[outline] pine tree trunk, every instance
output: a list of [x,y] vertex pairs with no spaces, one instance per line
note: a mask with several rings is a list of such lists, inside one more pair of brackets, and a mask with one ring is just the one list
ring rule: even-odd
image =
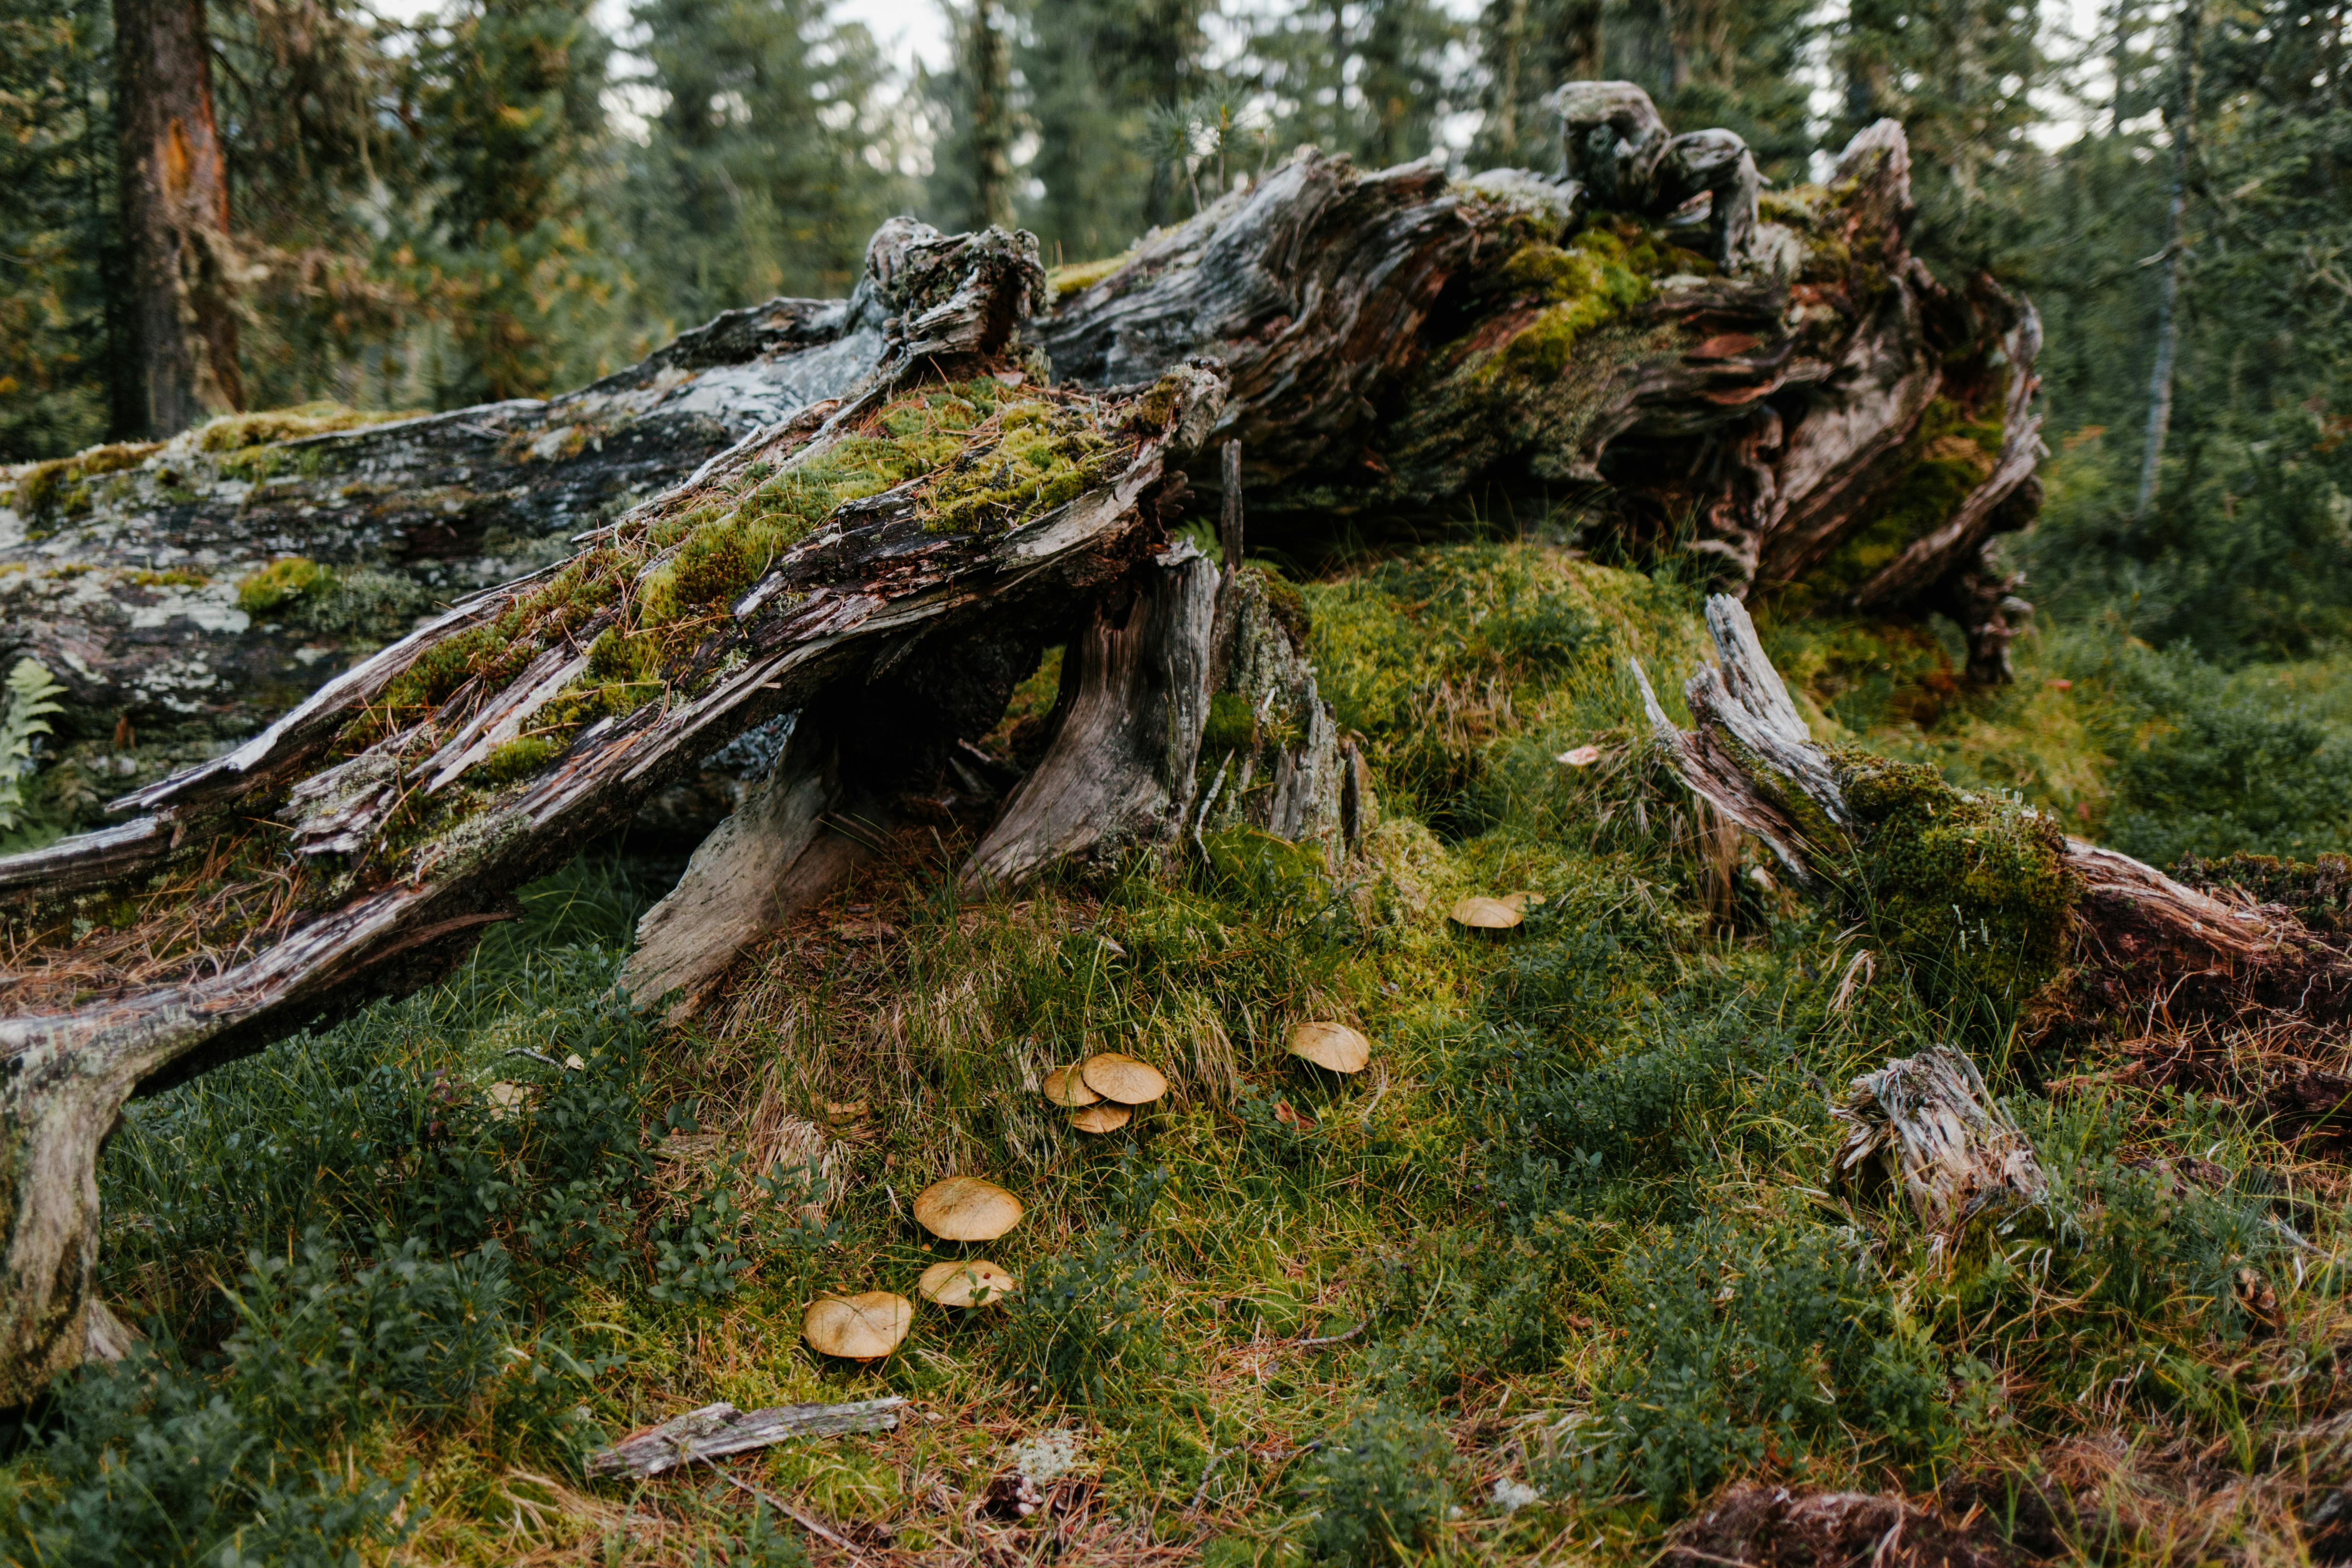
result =
[[120,128],[121,215],[129,258],[134,368],[143,435],[168,437],[207,416],[244,406],[236,354],[237,260],[230,233],[227,174],[215,120],[204,0],[114,0],[117,111]]
[[2179,331],[2179,299],[2185,237],[2186,199],[2196,110],[2196,61],[2202,5],[2194,1],[2182,6],[2176,53],[2176,88],[2166,116],[2172,138],[2172,174],[2161,277],[2157,339],[2150,379],[2149,406],[2134,520],[2146,520],[2155,502],[2171,412]]
[[971,27],[976,208],[979,226],[1010,229],[1014,226],[1010,155],[1012,136],[1008,46],[995,0],[975,0]]

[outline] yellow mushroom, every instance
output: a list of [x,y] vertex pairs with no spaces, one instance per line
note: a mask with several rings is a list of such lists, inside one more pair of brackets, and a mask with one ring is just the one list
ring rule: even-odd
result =
[[1470,896],[1458,900],[1450,910],[1450,917],[1455,923],[1475,931],[1496,931],[1510,929],[1522,923],[1524,917],[1522,909],[1508,900],[1482,896]]
[[1043,1083],[1043,1093],[1052,1103],[1070,1109],[1092,1105],[1103,1097],[1084,1082],[1081,1067],[1075,1065],[1056,1068],[1045,1075]]
[[803,1321],[803,1339],[820,1353],[855,1361],[872,1361],[887,1355],[905,1339],[911,1322],[911,1303],[902,1297],[887,1291],[873,1291],[852,1297],[822,1296],[809,1305]]
[[940,1305],[961,1308],[997,1303],[1017,1290],[1017,1281],[1002,1268],[984,1259],[967,1262],[945,1261],[930,1266],[919,1278],[917,1288],[919,1294]]
[[1023,1216],[1023,1206],[1012,1194],[992,1183],[972,1176],[956,1176],[934,1184],[915,1197],[912,1213],[919,1223],[942,1239],[956,1241],[979,1241],[993,1239],[1012,1229]]
[[1334,1022],[1309,1022],[1297,1025],[1290,1034],[1289,1053],[1331,1071],[1350,1074],[1360,1071],[1370,1063],[1370,1043],[1361,1033],[1346,1025]]
[[1159,1070],[1134,1058],[1116,1053],[1104,1053],[1094,1056],[1082,1064],[1081,1074],[1086,1086],[1104,1099],[1121,1105],[1132,1106],[1149,1103],[1167,1092],[1168,1081]]
[[1082,1132],[1099,1134],[1115,1131],[1128,1125],[1132,1119],[1132,1112],[1126,1107],[1114,1104],[1100,1103],[1072,1113],[1070,1125]]

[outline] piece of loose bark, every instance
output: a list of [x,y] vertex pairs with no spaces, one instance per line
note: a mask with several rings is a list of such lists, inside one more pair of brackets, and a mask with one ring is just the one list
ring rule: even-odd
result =
[[589,1458],[586,1468],[591,1477],[630,1476],[644,1479],[688,1463],[709,1461],[797,1437],[834,1436],[895,1429],[900,1421],[897,1412],[908,1402],[901,1396],[889,1396],[864,1402],[775,1406],[745,1412],[724,1401],[703,1406],[630,1436]]

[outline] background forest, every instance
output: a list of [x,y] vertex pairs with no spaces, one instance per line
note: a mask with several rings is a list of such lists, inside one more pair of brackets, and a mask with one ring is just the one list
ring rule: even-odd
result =
[[[2285,1115],[2249,1088],[2276,1063],[2259,1030],[2198,1037],[2151,1012],[2112,1038],[2053,1032],[1958,951],[1896,955],[1859,912],[1794,896],[1757,846],[1710,824],[1643,743],[1627,658],[1671,691],[1706,658],[1696,571],[1577,535],[1577,519],[1463,517],[1436,544],[1251,565],[1283,582],[1327,698],[1375,770],[1381,824],[1341,870],[1242,833],[1188,857],[964,905],[949,881],[963,843],[913,830],[739,968],[730,991],[683,1028],[631,1011],[613,990],[635,923],[681,859],[609,845],[532,889],[454,978],[134,1103],[104,1154],[101,1293],[147,1343],[17,1414],[0,1457],[0,1558],[28,1563],[2326,1563],[2352,1554],[2352,1289],[2343,1097]],[[2035,608],[2011,686],[1967,686],[1955,627],[1846,617],[1802,583],[1755,605],[1765,644],[1822,740],[1919,763],[2153,863],[2306,895],[2347,930],[2345,861],[2302,879],[2228,856],[2352,852],[2352,5],[2269,0],[972,0],[949,9],[946,63],[909,69],[827,0],[465,0],[396,16],[353,0],[211,0],[204,11],[230,213],[219,269],[245,407],[447,408],[576,387],[725,310],[778,294],[844,294],[882,217],[1025,226],[1061,268],[1108,258],[1309,142],[1373,163],[1560,166],[1540,96],[1572,77],[1632,78],[1677,128],[1730,127],[1781,187],[1821,178],[1855,130],[1892,115],[1911,139],[1918,253],[1946,280],[1988,270],[2042,312],[2046,504],[2003,548]],[[131,345],[113,26],[135,0],[0,0],[0,463],[155,433]],[[1897,1202],[1832,1194],[1830,1099],[1858,1074],[1937,1044],[1968,1052],[2051,1173],[2048,1203],[1946,1257]],[[855,1368],[800,1350],[801,1312],[817,1289],[902,1289],[937,1255],[900,1210],[925,1181],[991,1171],[1030,1207],[994,1255],[1022,1283],[1002,1311],[923,1313],[900,1353]],[[889,1392],[915,1402],[898,1432],[795,1445],[642,1484],[590,1481],[583,1458],[608,1439],[704,1403],[859,1400]],[[1767,1557],[1702,1526],[1745,1481],[1914,1500],[1898,1527]],[[1163,1063],[1176,1089],[1129,1140],[1082,1141],[1034,1091],[1041,1069],[1109,1047]],[[1283,1054],[1306,1017],[1358,1020],[1378,1065],[1343,1080]],[[1507,942],[1448,928],[1454,898],[1540,890]],[[1010,757],[1055,700],[1056,649],[989,741]],[[2315,1069],[2352,1090],[2339,1025]]]
[[[1947,273],[1986,268],[2042,310],[2053,506],[2029,552],[2039,603],[2121,613],[2134,634],[2221,658],[2304,653],[2343,634],[2352,605],[2352,488],[2339,383],[2352,314],[2339,172],[2352,123],[2338,68],[2342,8],[2266,3],[2075,5],[1689,0],[1347,0],[1342,5],[1039,0],[950,7],[950,66],[900,70],[866,28],[817,0],[643,0],[627,13],[571,0],[464,0],[396,22],[352,0],[224,0],[208,10],[215,91],[227,177],[239,363],[246,406],[447,407],[580,385],[722,310],[782,293],[841,293],[879,218],[909,210],[951,230],[992,218],[1033,228],[1054,264],[1104,258],[1307,142],[1379,165],[1441,152],[1459,168],[1559,165],[1537,99],[1563,79],[1597,73],[1643,83],[1675,125],[1721,124],[1745,135],[1771,179],[1801,180],[1864,123],[1899,117],[1917,154],[1921,254]],[[124,314],[110,6],[6,0],[0,30],[0,461],[48,457],[142,433]]]

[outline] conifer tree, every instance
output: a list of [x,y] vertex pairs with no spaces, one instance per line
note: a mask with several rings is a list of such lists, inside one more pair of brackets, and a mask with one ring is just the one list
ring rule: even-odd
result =
[[646,311],[677,328],[694,324],[720,310],[782,294],[816,295],[847,290],[871,230],[903,197],[887,68],[866,27],[835,23],[824,0],[644,0],[632,15],[646,37],[646,83],[661,94],[643,147],[631,151],[621,200],[631,262]]
[[103,0],[57,5],[39,0],[0,0],[0,253],[9,259],[0,269],[0,463],[64,455],[104,438],[111,422],[111,378],[105,264],[112,247],[113,151],[103,54],[109,31]]
[[1028,171],[1040,187],[1022,214],[1053,256],[1072,261],[1116,254],[1141,231],[1189,211],[1189,187],[1170,142],[1170,127],[1235,96],[1205,68],[1202,0],[1034,0],[1015,58],[1037,135],[1037,153]]
[[608,153],[603,102],[611,45],[590,18],[590,0],[457,0],[420,39],[415,112],[435,195],[429,233],[418,236],[419,286],[447,327],[446,342],[432,378],[434,399],[442,407],[544,393],[588,378],[613,361],[606,343],[619,278],[593,230],[590,195]]

